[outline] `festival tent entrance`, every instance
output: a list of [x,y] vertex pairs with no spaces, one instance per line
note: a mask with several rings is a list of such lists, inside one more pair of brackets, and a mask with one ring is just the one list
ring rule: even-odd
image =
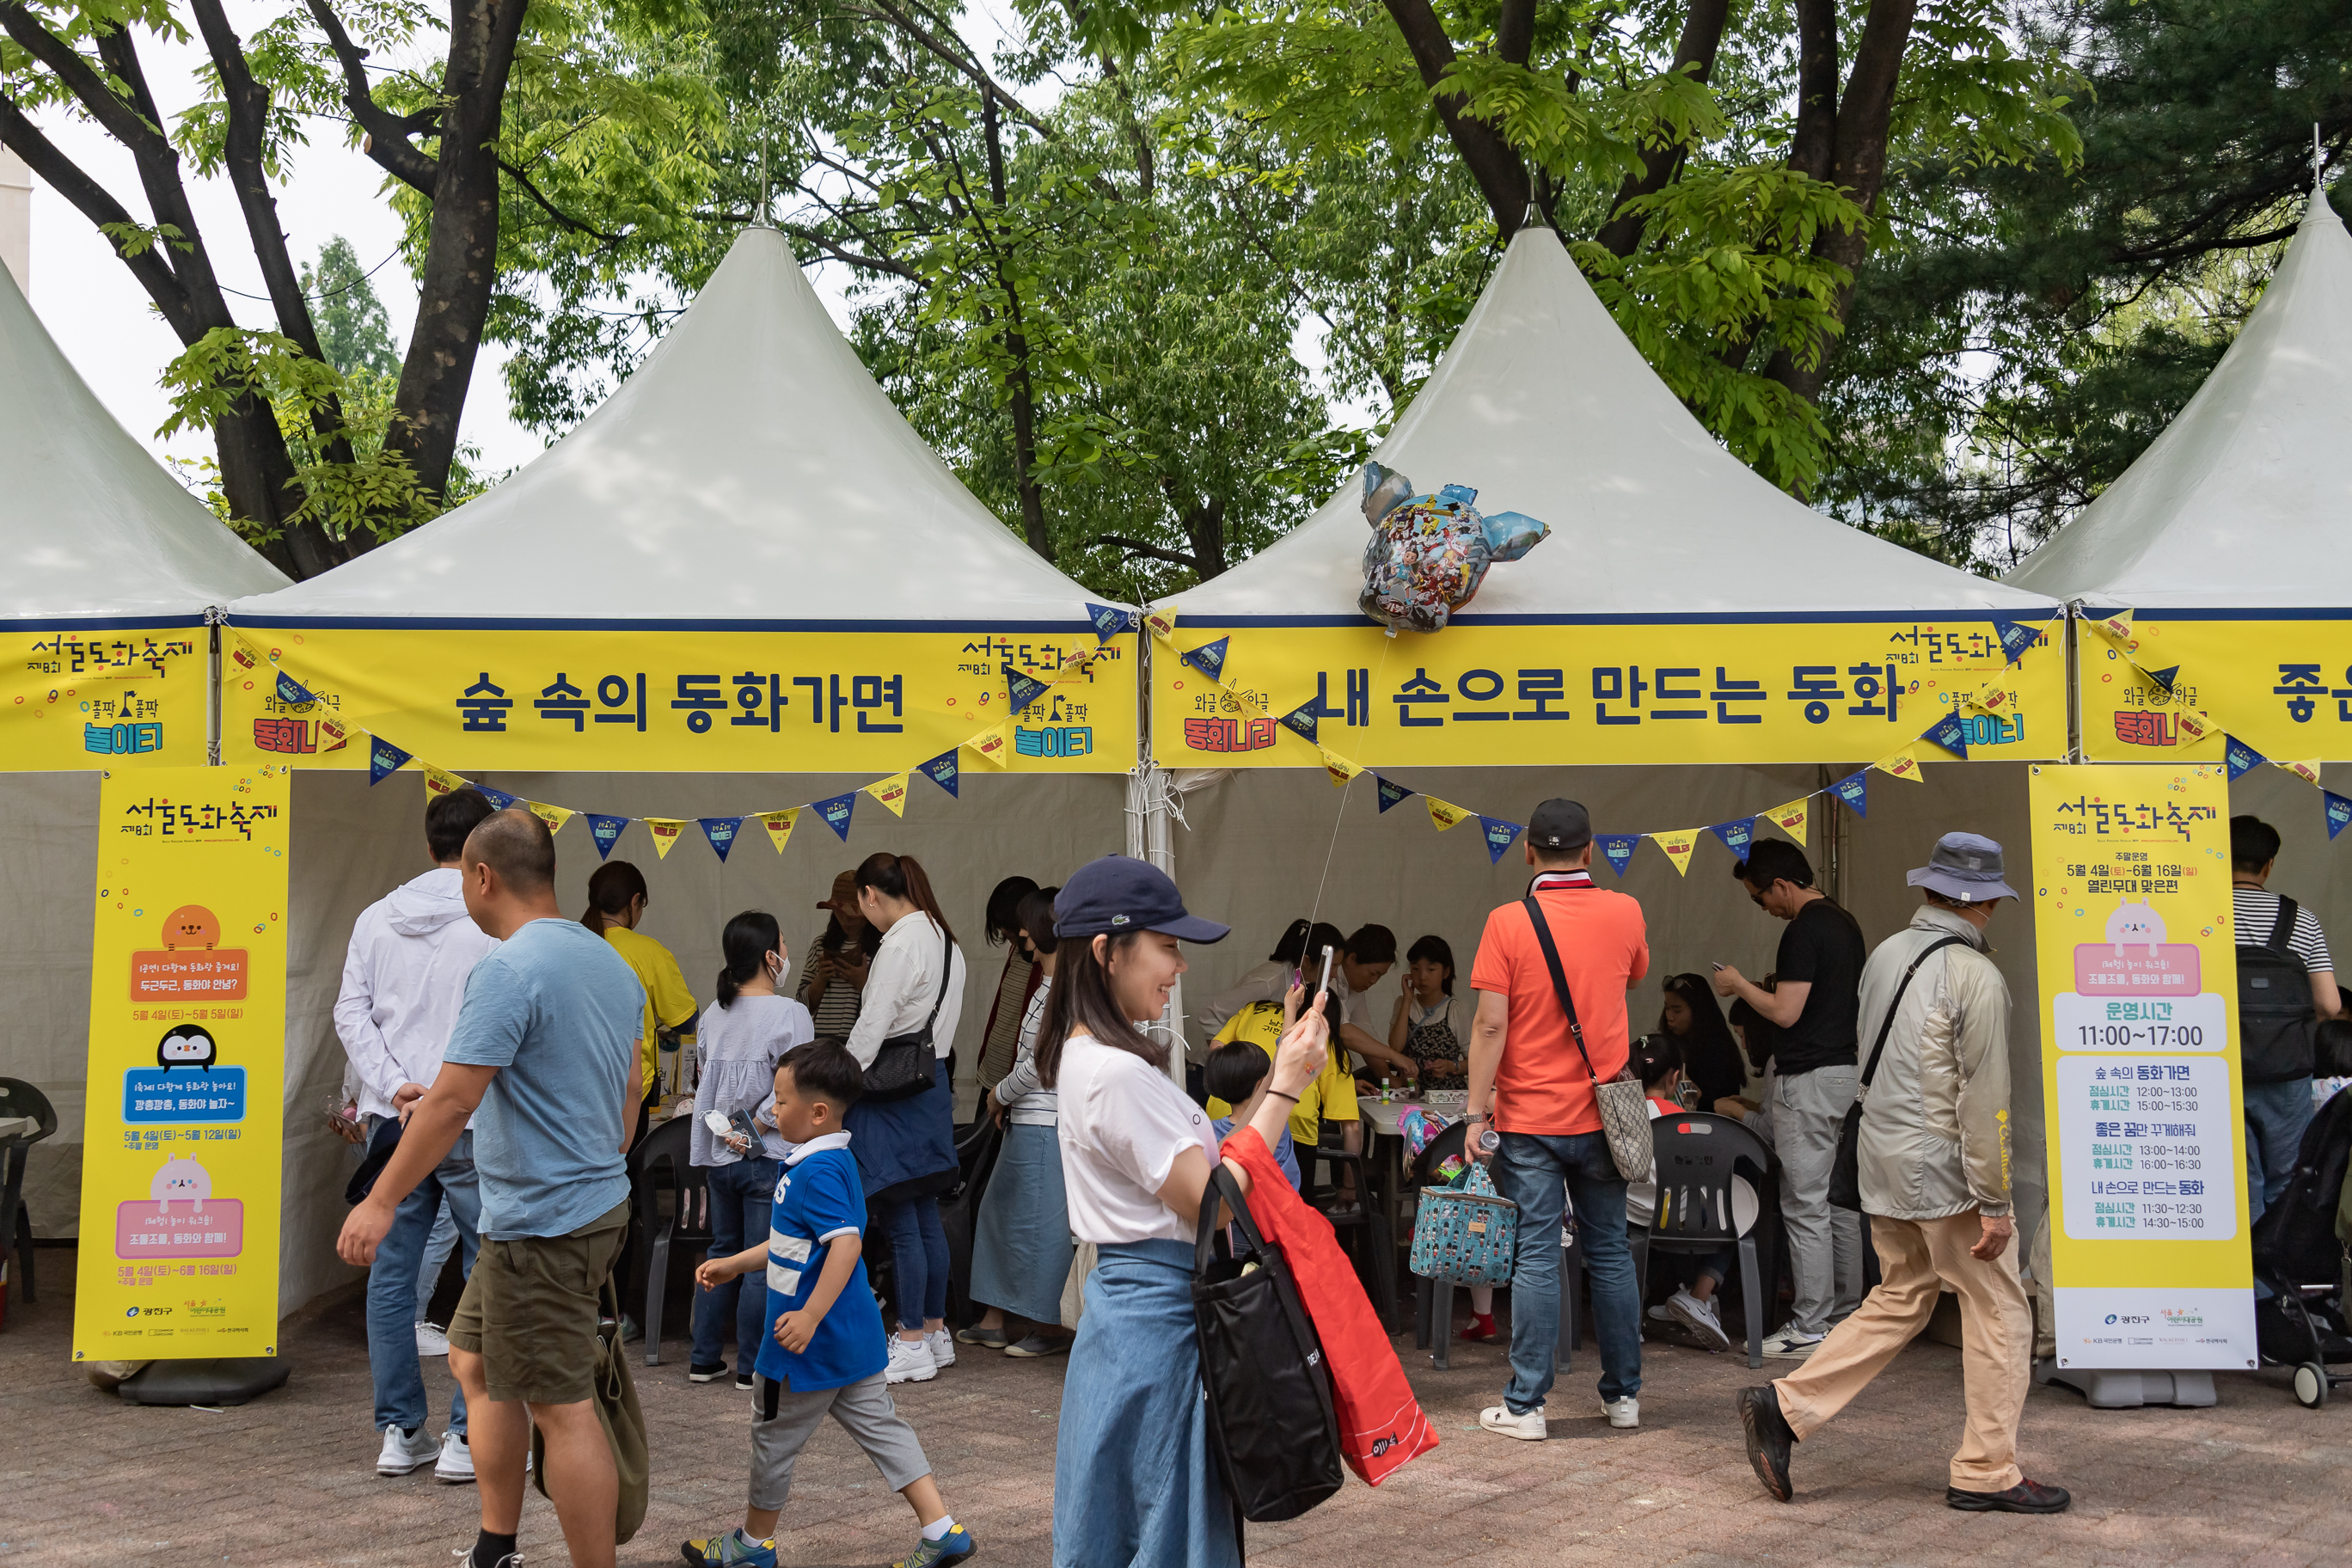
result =
[[[1729,880],[1730,844],[1768,830],[1797,836],[1874,941],[1906,922],[1918,897],[1903,880],[1941,830],[1972,828],[2009,846],[2013,880],[2029,858],[2023,762],[2065,755],[2067,727],[2059,606],[2045,595],[1972,577],[1835,523],[1774,489],[1716,444],[1635,353],[1549,229],[1517,235],[1463,331],[1376,454],[1421,490],[1475,486],[1482,510],[1513,510],[1549,523],[1552,535],[1518,562],[1495,564],[1475,599],[1441,632],[1388,635],[1356,608],[1368,530],[1353,487],[1261,555],[1153,609],[1152,754],[1177,786],[1229,768],[1224,783],[1182,795],[1174,864],[1188,891],[1213,889],[1234,939],[1195,954],[1185,994],[1193,1010],[1267,952],[1285,920],[1312,912],[1347,931],[1366,921],[1447,940],[1458,963],[1456,1032],[1468,1026],[1471,967],[1486,913],[1525,889],[1517,826],[1541,797],[1580,797],[1627,864],[1599,877],[1643,899],[1653,944],[1652,977],[1631,1000],[1639,1029],[1657,1016],[1657,978],[1721,962],[1766,973],[1780,931]],[[2021,997],[2035,987],[2029,910],[2002,910],[1996,954]],[[2020,1151],[2031,1214],[2041,1205],[2038,1099],[2021,1094]],[[2012,1045],[2022,1083],[2038,1082],[2038,1032],[2021,1026]],[[1374,1022],[1386,1027],[1394,979],[1375,994]]]
[[315,580],[230,605],[224,662],[225,756],[295,763],[288,1049],[289,1105],[283,1300],[289,1308],[347,1277],[331,1252],[349,1152],[310,1111],[337,1089],[344,1066],[331,1015],[352,920],[367,903],[422,868],[425,791],[460,777],[540,805],[558,826],[559,894],[567,911],[585,908],[584,882],[604,854],[638,863],[651,887],[645,930],[676,952],[690,986],[708,1001],[725,921],[748,907],[776,913],[797,966],[823,929],[832,878],[876,849],[914,853],[929,869],[971,968],[958,1061],[968,1077],[1003,956],[983,939],[983,900],[1005,874],[1055,883],[1085,859],[1130,846],[1126,792],[1139,756],[1137,638],[1125,608],[1096,605],[970,495],[889,403],[826,315],[781,234],[749,229],[643,365],[566,437],[488,494]]
[[6,271],[0,269],[0,550],[10,564],[0,583],[0,626],[10,650],[0,677],[0,960],[11,1005],[0,1020],[0,1072],[39,1086],[59,1113],[59,1131],[31,1152],[26,1194],[39,1236],[72,1236],[77,1227],[99,770],[205,762],[209,731],[207,608],[287,581],[197,501],[115,420],[68,361]]

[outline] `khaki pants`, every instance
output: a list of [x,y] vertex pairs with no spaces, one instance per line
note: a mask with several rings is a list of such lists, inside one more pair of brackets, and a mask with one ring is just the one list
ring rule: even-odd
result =
[[2032,1320],[2019,1274],[2015,1239],[1994,1261],[1979,1261],[1969,1250],[1982,1236],[1979,1216],[1972,1212],[1936,1220],[1912,1221],[1870,1216],[1870,1233],[1885,1279],[1853,1315],[1832,1331],[1798,1373],[1775,1382],[1782,1412],[1801,1441],[1822,1428],[1928,1324],[1942,1284],[1950,1286],[1961,1299],[1966,1425],[1963,1442],[1950,1463],[1951,1487],[1982,1492],[2007,1490],[2022,1479],[2016,1461],[2016,1440],[2030,1381]]

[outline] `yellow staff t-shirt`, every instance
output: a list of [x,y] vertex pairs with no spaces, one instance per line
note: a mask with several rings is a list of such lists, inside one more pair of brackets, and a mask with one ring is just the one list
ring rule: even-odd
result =
[[643,1090],[650,1091],[656,1079],[658,1059],[657,1027],[680,1029],[697,1018],[699,1010],[673,954],[659,942],[622,925],[607,926],[603,934],[634,971],[646,995],[640,1050]]
[[[1301,1150],[1311,1149],[1318,1141],[1321,1120],[1354,1122],[1361,1119],[1352,1075],[1343,1064],[1347,1053],[1334,1046],[1325,1065],[1290,1111],[1289,1125],[1293,1141]],[[1257,1046],[1273,1060],[1284,1028],[1280,1003],[1259,1001],[1243,1008],[1230,1018],[1214,1038],[1220,1046],[1242,1039]],[[1231,1115],[1232,1107],[1212,1096],[1206,1108],[1212,1120]]]

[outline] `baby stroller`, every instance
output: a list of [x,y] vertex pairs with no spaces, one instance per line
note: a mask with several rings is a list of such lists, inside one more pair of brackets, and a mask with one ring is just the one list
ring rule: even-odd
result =
[[2324,1405],[2332,1388],[2352,1381],[2352,1374],[2329,1372],[2328,1363],[2352,1363],[2352,1342],[2347,1339],[2343,1312],[2347,1252],[2336,1226],[2352,1159],[2352,1089],[2336,1093],[2314,1118],[2304,1135],[2289,1185],[2254,1226],[2252,1249],[2255,1277],[2273,1293],[2273,1302],[2257,1302],[2257,1338],[2263,1364],[2293,1366],[2294,1397],[2307,1409]]

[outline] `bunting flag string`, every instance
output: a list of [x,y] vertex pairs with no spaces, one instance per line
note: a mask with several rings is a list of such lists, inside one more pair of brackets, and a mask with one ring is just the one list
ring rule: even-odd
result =
[[707,839],[722,863],[726,860],[743,819],[739,816],[730,817],[706,817],[698,819]]

